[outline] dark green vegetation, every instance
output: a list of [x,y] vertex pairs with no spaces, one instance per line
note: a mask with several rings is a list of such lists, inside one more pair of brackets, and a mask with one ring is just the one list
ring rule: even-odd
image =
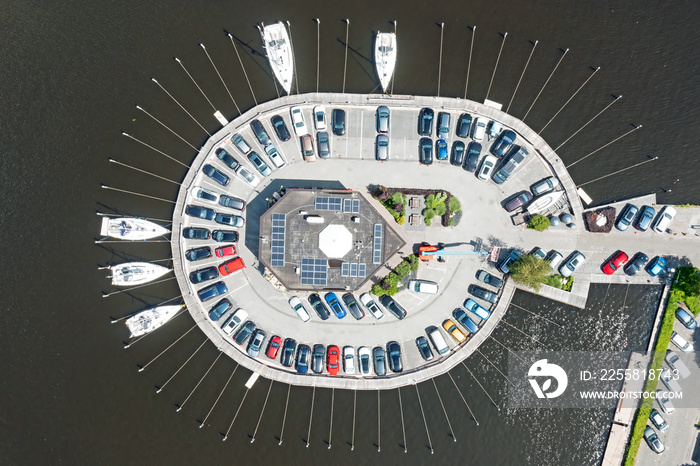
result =
[[545,230],[551,226],[551,222],[547,217],[540,214],[535,214],[537,215],[532,216],[528,224],[528,228],[536,230],[541,232]]
[[392,296],[399,291],[399,284],[406,286],[407,282],[412,279],[419,266],[419,259],[415,254],[411,254],[403,259],[393,270],[378,283],[373,286],[371,290],[371,293],[378,297],[386,294]]
[[567,291],[571,291],[571,287],[573,283],[573,277],[565,278],[557,274],[553,274],[549,262],[532,254],[522,255],[522,256],[511,265],[510,270],[511,276],[515,282],[521,285],[530,287],[537,291],[539,290],[541,285],[544,284]]

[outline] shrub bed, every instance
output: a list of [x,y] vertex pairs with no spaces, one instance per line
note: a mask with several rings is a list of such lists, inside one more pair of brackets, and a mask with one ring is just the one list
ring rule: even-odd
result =
[[588,231],[593,232],[609,233],[613,228],[616,216],[616,209],[612,207],[610,207],[583,213],[584,218],[584,222]]
[[373,286],[371,290],[371,293],[378,297],[386,294],[392,296],[399,291],[399,285],[406,286],[407,282],[414,277],[419,265],[419,259],[415,254],[411,254],[403,259],[393,270],[378,283]]

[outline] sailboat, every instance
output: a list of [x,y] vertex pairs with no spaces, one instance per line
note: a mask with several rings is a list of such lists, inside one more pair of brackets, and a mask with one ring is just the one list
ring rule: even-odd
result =
[[124,240],[145,240],[164,235],[170,232],[169,230],[153,222],[141,218],[125,217],[113,218],[103,217],[101,227],[101,235],[108,236]]
[[166,267],[160,265],[144,262],[131,262],[107,267],[113,273],[112,277],[112,285],[117,286],[123,286],[138,285],[150,282],[159,278],[172,270]]
[[545,210],[556,203],[563,196],[563,191],[555,191],[540,196],[534,199],[527,208],[527,212],[532,215],[539,213]]
[[276,78],[288,95],[291,89],[294,70],[293,53],[287,29],[280,20],[276,23],[268,26],[261,22],[262,28],[259,28],[261,35],[264,49],[272,70]]
[[393,33],[380,33],[378,30],[375,41],[375,63],[377,72],[383,92],[386,92],[394,72],[397,54],[396,41],[396,35]]
[[124,322],[131,332],[130,338],[141,336],[154,330],[160,327],[174,317],[183,305],[168,305],[164,306],[159,306],[145,310],[136,314]]

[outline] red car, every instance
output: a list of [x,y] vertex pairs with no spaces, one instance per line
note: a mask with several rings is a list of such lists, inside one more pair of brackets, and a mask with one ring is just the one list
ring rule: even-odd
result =
[[266,352],[266,356],[271,359],[276,359],[278,351],[282,343],[282,339],[278,336],[273,336],[269,342],[268,347]]
[[628,255],[622,251],[619,251],[609,260],[603,264],[602,269],[605,274],[610,275],[614,273],[614,272],[628,261]]
[[243,258],[238,257],[234,259],[225,262],[219,266],[219,271],[222,276],[227,276],[246,267],[242,259]]
[[337,375],[339,371],[340,358],[339,354],[340,354],[338,347],[334,345],[329,345],[327,353],[327,370],[330,375]]
[[230,256],[235,256],[237,252],[236,253],[236,249],[234,245],[230,245],[230,246],[221,247],[216,249],[215,252],[216,256],[220,258]]

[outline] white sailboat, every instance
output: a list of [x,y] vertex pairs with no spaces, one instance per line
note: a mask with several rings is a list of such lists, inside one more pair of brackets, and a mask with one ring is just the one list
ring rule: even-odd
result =
[[125,323],[131,332],[130,338],[141,336],[154,330],[160,327],[174,317],[183,305],[168,305],[166,306],[160,306],[148,309],[138,313],[126,320]]
[[103,217],[101,227],[101,235],[108,236],[124,240],[130,240],[134,241],[141,240],[145,240],[164,235],[170,231],[157,224],[147,220],[139,218],[122,217],[116,218]]
[[540,196],[533,200],[527,208],[527,212],[532,215],[545,211],[548,208],[556,203],[563,195],[563,191],[554,191]]
[[261,22],[262,28],[259,28],[261,35],[264,49],[272,70],[277,80],[288,95],[291,89],[294,70],[293,53],[287,29],[280,20],[276,23],[268,26]]
[[107,267],[113,273],[112,277],[112,285],[117,286],[125,286],[138,285],[150,282],[159,278],[172,270],[166,267],[160,265],[144,262],[131,262]]
[[377,32],[375,43],[375,63],[377,72],[383,92],[386,92],[394,72],[397,54],[396,41],[396,35],[393,33],[383,33]]

